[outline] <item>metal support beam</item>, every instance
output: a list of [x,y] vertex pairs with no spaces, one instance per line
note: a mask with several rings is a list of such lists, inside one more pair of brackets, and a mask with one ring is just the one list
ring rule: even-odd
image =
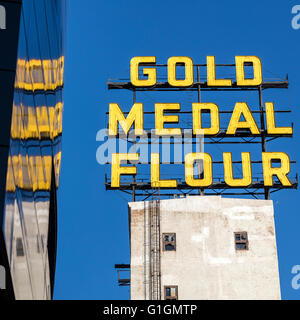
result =
[[[135,191],[136,187],[135,188],[136,181],[136,177],[137,176],[133,175],[133,179],[132,194],[133,198],[132,196],[132,201],[135,202],[136,200],[136,195]],[[134,88],[133,93],[133,104],[137,103],[136,102],[136,92]],[[136,137],[134,137],[133,148],[134,154],[136,151]],[[134,165],[135,167],[137,166],[135,165]]]
[[[262,86],[260,86],[258,91],[259,93],[259,99],[260,115],[261,133],[262,148],[262,152],[266,152],[267,148],[266,141],[266,134],[264,116],[264,108],[262,94]],[[270,189],[267,187],[264,188],[265,192],[265,199],[268,200],[270,199]]]
[[[201,67],[197,66],[197,73],[198,91],[198,103],[201,103],[201,92],[200,75],[200,68]],[[201,179],[203,178],[203,174],[202,169],[203,171],[203,163],[201,166],[199,162],[197,165],[199,174],[199,179]],[[199,195],[204,195],[204,190],[200,188],[199,191]],[[200,145],[200,152],[203,152],[202,147],[202,142],[201,140],[199,141]]]
[[[201,90],[204,91],[255,91],[259,89],[259,87],[249,86],[238,86],[236,82],[233,82],[231,87],[212,87],[208,85],[206,81],[200,82],[195,82],[189,87],[184,87],[180,88],[176,87],[172,87],[167,81],[163,82],[157,82],[154,86],[150,87],[134,87],[131,82],[113,82],[109,81],[107,84],[109,90],[122,89],[132,90],[139,91],[198,91],[199,83],[201,86]],[[263,89],[268,89],[272,88],[281,89],[288,89],[289,82],[286,80],[282,81],[275,81],[263,82],[260,87]]]

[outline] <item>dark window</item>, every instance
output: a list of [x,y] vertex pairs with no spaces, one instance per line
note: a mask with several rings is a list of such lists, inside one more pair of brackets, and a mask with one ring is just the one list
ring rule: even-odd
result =
[[174,233],[164,233],[163,236],[163,250],[166,251],[175,251],[176,249],[176,234]]
[[[39,253],[44,252],[44,235],[40,235],[42,236],[39,238],[38,234],[37,237],[37,252]],[[40,241],[38,240],[40,239]]]
[[248,239],[247,232],[237,232],[234,234],[235,240],[235,246],[236,250],[248,250]]
[[165,296],[165,300],[178,300],[178,286],[165,286],[164,288]]
[[16,241],[16,253],[18,257],[24,256],[24,250],[22,240],[22,238],[17,238]]
[[44,245],[44,240],[45,236],[43,235],[41,235],[41,238],[42,250],[44,253],[45,243]]
[[40,253],[41,252],[40,248],[39,237],[38,235],[36,236],[37,240],[37,253]]

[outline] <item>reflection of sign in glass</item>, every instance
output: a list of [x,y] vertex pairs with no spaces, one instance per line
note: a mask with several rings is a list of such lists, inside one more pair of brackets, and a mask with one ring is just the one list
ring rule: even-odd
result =
[[0,265],[0,290],[5,290],[6,288],[6,274],[5,269],[4,267]]
[[4,6],[0,5],[0,29],[6,29],[6,10]]

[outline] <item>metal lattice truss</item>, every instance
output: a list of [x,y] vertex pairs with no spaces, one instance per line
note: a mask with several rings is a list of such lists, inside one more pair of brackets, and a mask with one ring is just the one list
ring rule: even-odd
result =
[[[264,118],[265,113],[262,96],[263,90],[270,89],[288,89],[289,84],[288,79],[280,81],[267,81],[256,87],[239,86],[234,81],[231,87],[209,87],[205,81],[199,81],[199,67],[207,65],[195,65],[198,69],[198,82],[194,82],[190,87],[181,88],[171,87],[167,81],[157,82],[153,87],[134,87],[130,81],[107,81],[108,90],[128,90],[133,92],[133,104],[136,100],[136,93],[140,91],[186,91],[198,91],[198,102],[201,102],[200,95],[200,91],[257,91],[259,98],[259,111],[251,111],[260,115],[260,134],[256,136],[252,135],[242,130],[238,130],[234,136],[227,135],[226,130],[221,129],[219,133],[213,136],[205,136],[204,144],[260,144],[262,152],[266,152],[267,148],[267,143],[283,137],[292,137],[292,135],[284,135],[268,134],[265,127]],[[262,178],[256,177],[250,185],[244,188],[238,187],[239,188],[230,187],[223,181],[220,180],[214,181],[212,185],[203,189],[192,188],[179,178],[176,190],[168,189],[159,189],[151,187],[151,182],[149,178],[145,180],[137,180],[135,176],[131,180],[121,181],[120,187],[116,189],[111,187],[110,178],[105,174],[105,184],[106,190],[118,190],[132,196],[134,201],[138,197],[144,200],[154,196],[174,197],[175,192],[177,197],[186,196],[195,194],[216,195],[246,195],[255,198],[261,198],[270,199],[270,195],[283,189],[287,189],[287,187],[283,187],[279,180],[275,181],[271,187],[266,187]],[[296,189],[298,185],[298,178],[297,175],[291,180],[292,184],[288,189]],[[151,139],[151,130],[144,130],[149,142]],[[275,113],[287,113],[292,112],[289,110],[275,110]],[[134,144],[136,140],[128,138],[127,141]],[[229,111],[220,110],[220,113],[232,113]],[[218,65],[223,66],[233,67],[236,65],[232,64],[230,65]],[[155,67],[166,67],[166,65],[155,65]],[[179,113],[192,113],[189,111],[183,111]],[[252,161],[252,163],[261,163],[261,161]],[[144,114],[155,114],[148,111]],[[233,163],[241,163],[241,161],[236,161]],[[121,139],[123,138],[117,135],[117,138]],[[197,143],[197,139],[191,143]],[[214,164],[223,162],[215,162]],[[128,115],[128,112],[123,113]],[[295,164],[295,161],[290,162]]]

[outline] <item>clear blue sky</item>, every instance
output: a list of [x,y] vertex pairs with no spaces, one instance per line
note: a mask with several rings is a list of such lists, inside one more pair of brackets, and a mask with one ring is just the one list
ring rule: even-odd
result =
[[[278,1],[258,0],[247,2],[230,0],[226,1],[211,0],[207,1],[190,0],[182,1],[167,0],[137,1],[70,0],[69,4],[65,80],[65,100],[62,167],[59,193],[58,242],[58,250],[55,295],[55,299],[129,299],[129,289],[117,287],[117,276],[114,267],[114,263],[130,263],[127,206],[126,199],[121,197],[119,192],[106,192],[104,188],[104,168],[96,162],[96,150],[99,145],[96,141],[96,132],[105,125],[105,114],[109,100],[106,85],[108,75],[121,76],[129,76],[128,72],[130,59],[134,56],[146,56],[155,55],[159,63],[165,63],[170,56],[191,56],[195,63],[204,63],[207,55],[215,55],[218,63],[234,63],[234,55],[257,55],[262,59],[264,69],[280,75],[289,74],[290,88],[282,107],[292,106],[295,135],[293,142],[286,140],[277,144],[277,151],[287,151],[299,161],[300,157],[299,145],[300,111],[299,95],[300,73],[300,30],[296,31],[291,28],[291,8],[297,1]],[[300,299],[300,292],[291,288],[291,269],[293,265],[300,264],[300,241],[299,228],[300,224],[299,203],[300,191],[283,191],[274,196],[276,227],[282,297],[286,299]]]

